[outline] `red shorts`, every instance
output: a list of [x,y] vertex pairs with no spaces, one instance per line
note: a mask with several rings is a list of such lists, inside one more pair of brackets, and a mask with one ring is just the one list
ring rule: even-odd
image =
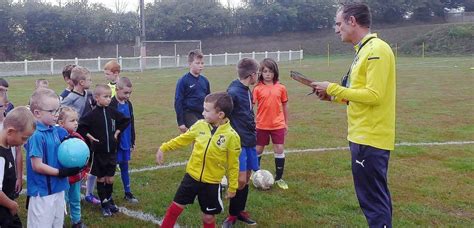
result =
[[257,143],[257,145],[261,146],[265,146],[269,144],[270,140],[270,136],[273,144],[284,144],[285,133],[286,129],[284,127],[283,129],[269,130],[256,129]]

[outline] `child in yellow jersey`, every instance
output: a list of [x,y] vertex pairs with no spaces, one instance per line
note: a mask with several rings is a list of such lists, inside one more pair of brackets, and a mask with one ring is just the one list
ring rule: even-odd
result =
[[233,107],[232,98],[225,92],[218,92],[207,95],[204,102],[203,120],[199,120],[185,133],[161,145],[156,155],[156,160],[158,164],[163,164],[163,152],[173,150],[184,147],[194,142],[193,150],[186,168],[186,173],[177,191],[173,201],[167,211],[161,226],[165,228],[173,227],[176,221],[186,205],[193,203],[197,195],[201,210],[203,213],[202,219],[204,228],[215,227],[215,215],[220,213],[223,208],[220,194],[221,190],[220,182],[225,174],[228,178],[229,183],[227,197],[228,199],[234,197],[238,186],[239,162],[239,157],[241,148],[240,143],[240,138],[236,131],[231,127],[228,117],[232,111]]
[[107,85],[111,88],[112,93],[112,97],[114,97],[116,94],[116,84],[118,80],[120,77],[121,67],[117,60],[109,60],[104,66],[104,72],[105,78],[108,83]]

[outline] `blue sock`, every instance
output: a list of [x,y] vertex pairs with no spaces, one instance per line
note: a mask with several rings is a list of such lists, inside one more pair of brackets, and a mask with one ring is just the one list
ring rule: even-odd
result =
[[122,162],[124,163],[119,163],[119,165],[121,172],[121,177],[123,184],[124,188],[124,192],[131,192],[130,188],[130,184],[129,169],[128,162]]

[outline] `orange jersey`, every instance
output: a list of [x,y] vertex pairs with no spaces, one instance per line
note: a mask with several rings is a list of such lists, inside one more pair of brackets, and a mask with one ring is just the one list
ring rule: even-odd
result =
[[283,107],[283,103],[285,103],[288,101],[288,97],[286,87],[278,82],[274,84],[267,85],[261,82],[259,82],[255,87],[253,91],[253,103],[257,105],[256,128],[264,130],[272,130],[286,128],[286,125]]

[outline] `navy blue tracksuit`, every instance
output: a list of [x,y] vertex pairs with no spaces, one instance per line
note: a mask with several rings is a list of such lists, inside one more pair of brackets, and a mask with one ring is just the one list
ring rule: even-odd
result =
[[369,146],[350,142],[349,144],[352,156],[352,172],[356,194],[361,208],[368,222],[369,227],[373,227],[377,228],[384,227],[392,227],[392,209],[391,198],[387,183],[388,161],[389,161],[390,153],[388,150],[384,150]]

